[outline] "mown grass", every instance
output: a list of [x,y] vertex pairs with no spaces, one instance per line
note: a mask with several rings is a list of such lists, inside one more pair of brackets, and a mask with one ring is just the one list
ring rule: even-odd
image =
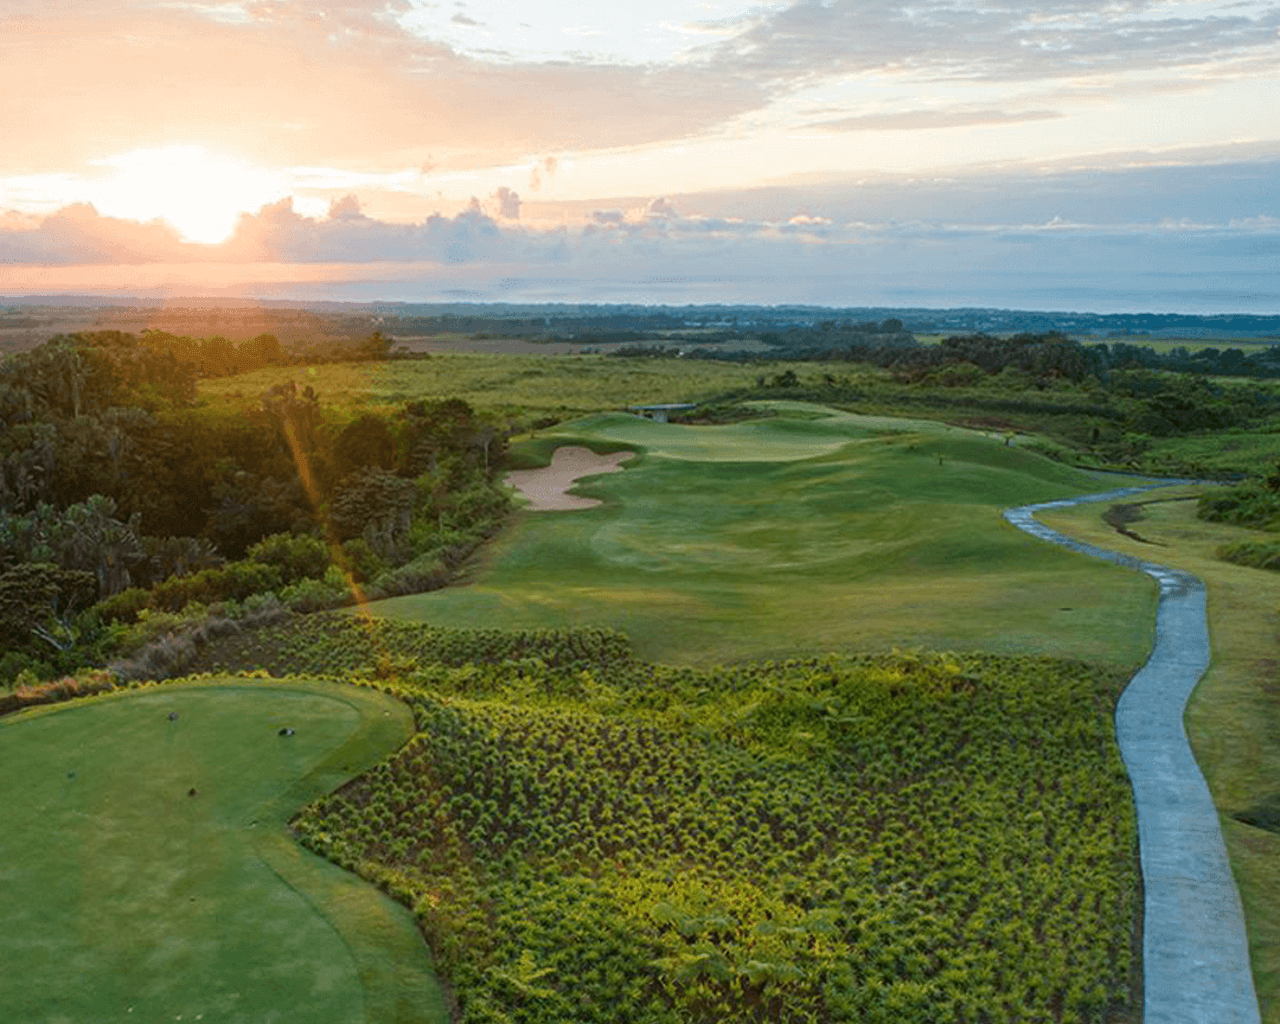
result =
[[[1089,542],[1192,572],[1206,581],[1212,654],[1211,666],[1189,701],[1184,719],[1191,745],[1212,792],[1245,911],[1253,971],[1264,1023],[1278,1024],[1280,1017],[1280,716],[1278,673],[1277,612],[1280,607],[1280,574],[1226,563],[1213,556],[1218,546],[1258,536],[1253,530],[1197,520],[1193,500],[1143,505],[1144,519],[1129,523],[1129,528],[1154,544],[1144,544],[1116,534],[1099,520],[1105,506],[1042,514],[1041,519],[1054,528]],[[1269,827],[1245,824],[1242,817]]]
[[1151,620],[1155,589],[1131,574],[1049,548],[1002,522],[1001,508],[1088,492],[1115,484],[979,434],[924,421],[905,423],[782,402],[776,417],[714,428],[660,424],[619,413],[587,417],[539,436],[537,452],[544,457],[554,442],[637,450],[625,470],[579,484],[577,491],[605,501],[601,507],[569,513],[520,513],[512,527],[492,545],[467,586],[373,603],[373,614],[455,627],[546,628],[606,625],[631,635],[639,657],[663,663],[707,665],[839,651],[875,651],[901,647],[1045,654],[1127,665],[1140,664],[1150,644],[1149,631],[1131,625]]
[[[0,920],[5,920],[0,946],[7,968],[0,977],[0,1003],[5,1021],[195,1020],[403,1024],[447,1020],[425,948],[409,916],[375,889],[296,847],[282,826],[297,808],[365,769],[403,743],[413,729],[407,708],[379,693],[331,684],[239,681],[170,685],[45,708],[0,720],[0,770],[7,781],[0,799]],[[276,735],[286,725],[295,735]]]

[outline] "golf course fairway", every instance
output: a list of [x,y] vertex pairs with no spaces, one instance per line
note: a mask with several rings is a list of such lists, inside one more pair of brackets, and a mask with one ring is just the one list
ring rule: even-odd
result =
[[370,885],[293,844],[283,825],[299,807],[356,775],[399,747],[413,730],[407,707],[376,691],[321,682],[232,679],[171,684],[33,710],[0,721],[0,918],[6,924],[0,936],[0,1014],[7,1024],[192,1021],[262,1024],[413,1024],[448,1020],[428,956],[410,914]]
[[727,425],[703,426],[660,423],[617,412],[584,417],[512,446],[522,465],[546,464],[560,445],[584,446],[600,453],[629,449],[636,454],[617,472],[585,479],[572,492],[604,501],[597,507],[567,512],[523,512],[485,552],[467,585],[373,602],[372,614],[449,627],[524,628],[615,627],[631,636],[638,657],[662,663],[701,665],[903,647],[1059,656],[1136,667],[1147,657],[1155,605],[1155,585],[1131,572],[1041,544],[1002,521],[1002,509],[1120,487],[1115,475],[1082,471],[982,433],[928,421],[862,416],[808,403],[772,402],[774,416]]

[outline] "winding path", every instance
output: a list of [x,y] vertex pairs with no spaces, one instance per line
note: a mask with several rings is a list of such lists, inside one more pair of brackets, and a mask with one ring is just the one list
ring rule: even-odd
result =
[[1161,483],[1010,509],[1003,514],[1011,524],[1043,540],[1154,576],[1160,587],[1155,643],[1150,658],[1125,689],[1116,710],[1116,735],[1134,792],[1145,897],[1143,948],[1144,996],[1143,1024],[1258,1024],[1260,1016],[1251,973],[1242,905],[1231,873],[1216,808],[1186,738],[1182,717],[1187,700],[1210,661],[1203,581],[1193,575],[1070,539],[1033,519],[1035,512],[1083,503],[1114,500],[1167,484]]

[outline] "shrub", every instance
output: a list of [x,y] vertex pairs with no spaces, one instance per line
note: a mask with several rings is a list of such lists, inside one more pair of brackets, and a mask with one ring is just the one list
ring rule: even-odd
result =
[[372,600],[439,589],[447,584],[451,575],[448,566],[437,554],[427,553],[400,567],[383,572],[374,579],[367,589],[366,595]]
[[961,361],[944,366],[928,375],[923,382],[927,384],[948,387],[963,387],[972,386],[984,381],[987,376],[982,369],[968,362]]
[[188,635],[170,633],[147,644],[130,658],[112,662],[108,667],[113,674],[122,679],[129,680],[153,679],[158,680],[181,674],[182,670],[196,659],[197,647],[195,641]]
[[344,543],[342,549],[347,568],[357,583],[364,583],[376,577],[388,568],[387,564],[372,548],[365,538],[357,537]]
[[279,567],[254,561],[232,562],[220,568],[205,570],[195,574],[166,581],[151,590],[151,607],[172,611],[179,611],[191,602],[212,603],[228,599],[243,600],[252,594],[275,589],[281,584],[283,573]]
[[302,614],[334,607],[345,603],[350,596],[345,586],[336,586],[326,581],[315,579],[305,579],[280,590],[279,600],[290,610]]
[[1263,529],[1280,529],[1280,493],[1259,480],[1250,480],[1233,487],[1204,495],[1199,501],[1197,513],[1201,519]]
[[330,562],[330,554],[327,544],[317,537],[306,534],[297,535],[282,533],[270,535],[248,549],[248,559],[254,562],[278,567],[282,575],[281,583],[290,584],[302,579],[318,579],[323,576]]
[[139,614],[149,605],[150,594],[147,590],[136,587],[130,587],[96,604],[92,609],[103,623],[120,622],[130,624],[137,622]]
[[1280,540],[1243,540],[1220,546],[1214,551],[1217,557],[1227,562],[1252,567],[1280,571]]

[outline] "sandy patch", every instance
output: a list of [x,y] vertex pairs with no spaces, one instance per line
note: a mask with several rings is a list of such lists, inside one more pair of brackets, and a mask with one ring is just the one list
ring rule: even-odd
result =
[[525,508],[531,511],[561,511],[588,508],[603,504],[599,500],[566,494],[573,483],[581,477],[618,471],[622,462],[632,457],[634,452],[625,451],[604,455],[599,455],[582,446],[561,446],[554,451],[550,466],[540,469],[512,471],[505,476],[504,482],[516,488],[531,501]]

